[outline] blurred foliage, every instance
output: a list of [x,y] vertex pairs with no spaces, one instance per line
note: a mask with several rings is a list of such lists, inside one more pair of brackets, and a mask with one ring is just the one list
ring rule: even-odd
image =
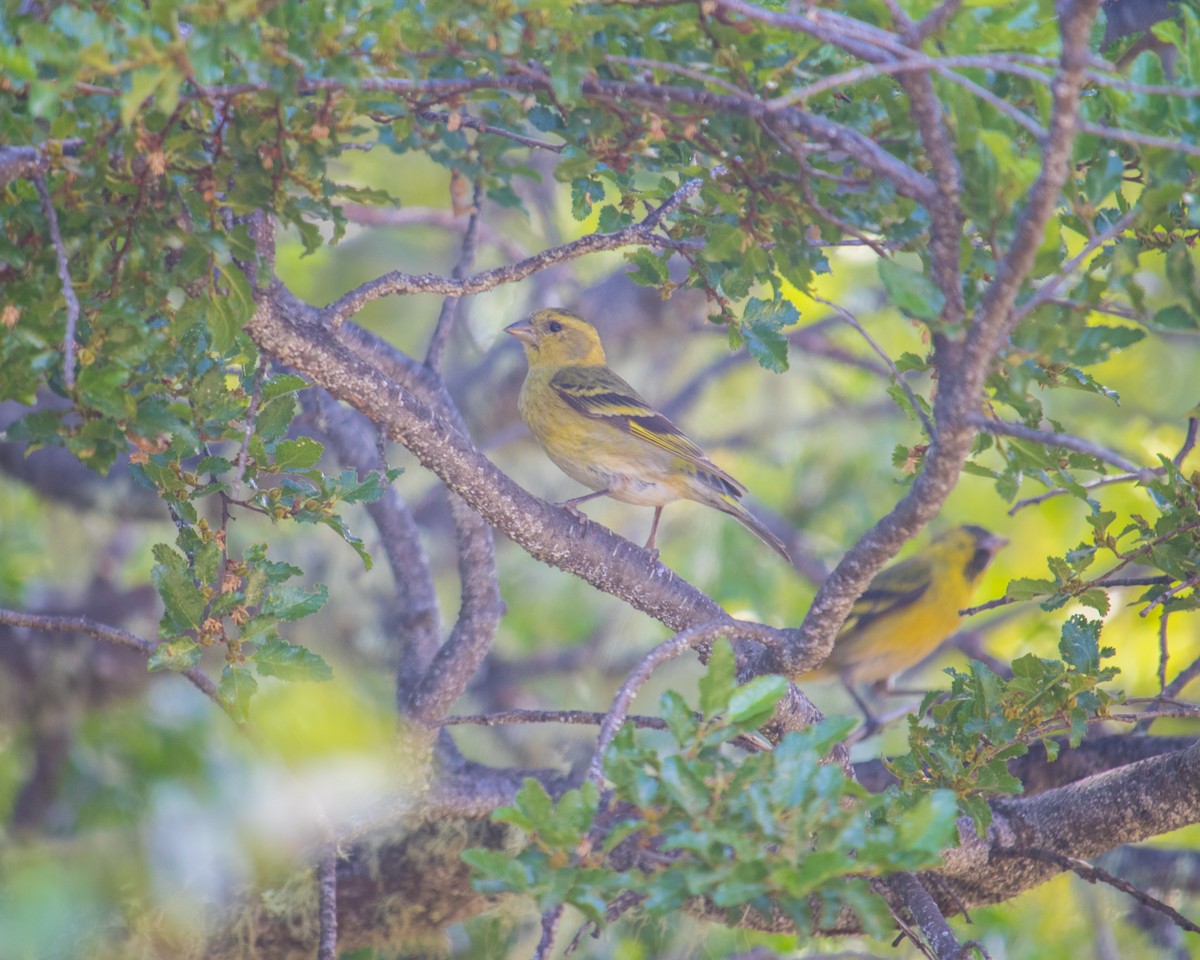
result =
[[[796,923],[801,941],[814,923],[830,929],[847,910],[874,936],[884,936],[891,922],[886,903],[870,891],[870,876],[934,866],[955,833],[954,796],[946,790],[931,790],[914,802],[894,791],[871,795],[824,757],[853,728],[853,719],[827,720],[786,737],[773,749],[735,758],[720,748],[765,723],[787,686],[781,677],[762,676],[737,686],[732,647],[720,640],[699,685],[701,711],[696,715],[676,692],[665,693],[660,708],[675,742],[671,753],[639,742],[632,726],[624,726],[605,758],[605,773],[614,789],[605,799],[607,824],[596,830],[601,794],[591,781],[553,801],[539,782],[529,778],[512,806],[499,809],[495,818],[520,828],[530,840],[520,855],[477,849],[463,856],[484,875],[476,884],[484,892],[511,891],[533,895],[543,910],[562,902],[575,906],[593,925],[604,926],[608,906],[625,890],[638,891],[640,908],[653,917],[672,916],[692,898],[703,897],[732,921],[749,909],[768,919],[777,908]],[[605,867],[606,856],[622,845],[663,851],[661,869],[648,874],[636,869],[618,872]]]
[[[682,401],[674,417],[802,535],[805,550],[828,564],[904,492],[929,443],[907,397],[859,335],[810,294],[838,303],[859,320],[927,410],[935,392],[930,338],[948,333],[929,268],[927,212],[850,153],[820,149],[787,124],[768,129],[735,101],[786,98],[924,170],[924,148],[895,77],[880,75],[802,96],[804,87],[859,65],[831,42],[695,7],[603,3],[129,0],[105,3],[4,1],[0,9],[0,143],[40,146],[52,160],[47,180],[81,307],[73,385],[63,375],[64,297],[39,197],[27,179],[5,184],[0,238],[0,394],[8,443],[66,451],[98,472],[130,476],[162,502],[154,524],[79,513],[23,488],[0,484],[0,599],[29,609],[88,614],[94,595],[117,597],[119,619],[163,640],[152,667],[211,671],[227,711],[263,731],[269,761],[180,683],[135,677],[115,696],[81,675],[79,645],[0,640],[0,812],[14,812],[49,742],[66,730],[56,789],[31,838],[0,849],[0,942],[15,955],[69,957],[124,928],[152,924],[165,942],[191,924],[194,903],[275,873],[307,840],[296,782],[342,813],[388,784],[395,622],[392,587],[363,507],[392,483],[413,505],[427,536],[443,610],[453,611],[457,586],[447,524],[423,471],[392,469],[359,477],[335,467],[295,420],[303,379],[268,366],[244,333],[258,262],[242,217],[267,207],[281,226],[277,271],[294,292],[319,306],[389,268],[449,274],[460,230],[435,219],[367,231],[354,207],[449,212],[452,174],[486,194],[480,266],[509,262],[558,240],[632,224],[694,177],[703,186],[663,227],[679,250],[644,248],[592,258],[466,302],[446,373],[481,446],[534,491],[559,499],[578,493],[514,430],[516,350],[490,344],[502,325],[545,302],[593,303],[615,367],[657,402]],[[1021,302],[1129,210],[1133,226],[1090,252],[1017,326],[988,380],[985,413],[1082,436],[1160,472],[1107,485],[1117,470],[1094,455],[983,434],[940,521],[1002,528],[1016,543],[987,575],[982,596],[1030,602],[978,627],[1012,679],[975,660],[909,721],[855,751],[892,754],[909,790],[870,799],[818,758],[846,728],[836,719],[774,751],[736,759],[719,745],[752,724],[718,662],[701,686],[702,722],[669,689],[696,685],[695,664],[664,670],[646,688],[671,724],[670,736],[621,734],[607,767],[634,826],[676,838],[678,860],[636,883],[653,894],[660,924],[608,929],[592,955],[629,957],[792,947],[792,940],[696,929],[673,911],[684,896],[716,891],[730,907],[814,893],[873,918],[878,908],[849,872],[927,862],[940,846],[949,788],[982,825],[984,796],[1008,789],[1006,755],[1061,728],[1075,735],[1111,701],[1114,668],[1130,695],[1151,695],[1200,653],[1194,575],[1200,564],[1199,455],[1174,460],[1194,411],[1200,293],[1195,262],[1194,155],[1168,146],[1198,141],[1200,99],[1165,93],[1200,85],[1200,22],[1186,4],[1154,31],[1179,50],[1170,76],[1153,51],[1135,56],[1127,80],[1096,78],[1083,99],[1084,119],[1143,139],[1078,136],[1066,192],[1041,241]],[[500,543],[498,566],[510,613],[464,709],[604,704],[632,656],[663,635],[661,627]],[[1005,255],[1041,158],[1030,127],[946,75],[934,75],[965,184],[961,270],[969,318]],[[664,519],[663,559],[738,616],[797,625],[813,592],[735,526],[674,505]],[[927,54],[1021,58],[1022,69],[965,65],[956,72],[1045,126],[1049,102],[1045,64],[1059,52],[1053,3],[963,4]],[[535,839],[521,857],[482,856],[494,883],[572,902],[593,918],[622,879],[581,868],[579,846],[599,805],[585,789],[553,803],[532,784],[505,816]],[[971,928],[994,956],[1039,957],[1090,942],[1122,907],[1059,881],[1010,908],[977,911]],[[567,768],[585,756],[593,734],[555,728],[457,732],[464,753],[492,763]],[[527,955],[533,921],[481,918],[450,935],[459,956]],[[421,351],[437,302],[375,302],[357,318],[406,351]],[[791,850],[810,827],[826,843],[820,883],[756,853],[773,844]],[[647,519],[625,505],[599,502],[590,515],[636,537]],[[885,27],[891,16],[878,0],[850,0],[839,13]],[[148,583],[158,592],[153,609],[119,591]],[[1114,933],[1125,953],[1145,948],[1131,926]],[[637,99],[636,87],[668,85],[671,97]],[[546,141],[557,153],[528,148],[502,131]],[[597,282],[627,263],[620,293]],[[816,689],[821,706],[844,712],[838,693]],[[1112,575],[1160,582],[1111,586]],[[917,18],[933,3],[902,3]]]

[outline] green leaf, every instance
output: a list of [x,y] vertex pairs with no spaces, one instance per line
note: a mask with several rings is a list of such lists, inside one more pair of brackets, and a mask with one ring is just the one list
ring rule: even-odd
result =
[[462,852],[461,859],[480,873],[482,877],[473,879],[473,883],[477,890],[486,894],[509,892],[521,893],[528,889],[528,879],[527,872],[523,864],[505,851],[496,851],[479,848],[470,848]]
[[754,324],[744,329],[743,333],[749,353],[762,367],[776,373],[786,372],[789,367],[787,338],[773,328],[763,324]]
[[670,798],[690,817],[698,816],[707,810],[710,800],[709,790],[684,759],[676,754],[663,759],[661,774],[662,781]]
[[269,443],[284,436],[295,415],[296,409],[296,400],[289,394],[285,394],[266,403],[260,408],[255,423],[255,429],[258,435],[265,442]]
[[627,261],[638,269],[627,273],[630,280],[637,284],[644,286],[658,286],[668,281],[669,277],[668,266],[665,257],[658,255],[647,249],[640,248],[626,254]]
[[288,621],[294,621],[317,612],[323,608],[328,599],[328,588],[323,584],[316,584],[311,593],[296,585],[284,585],[271,590],[262,609],[262,614]]
[[215,348],[221,353],[229,353],[234,349],[238,335],[252,315],[255,308],[253,293],[243,273],[236,265],[230,263],[220,265],[222,284],[225,288],[224,293],[213,298],[208,313],[208,324]]
[[892,259],[883,258],[878,261],[878,273],[890,300],[904,315],[929,323],[934,323],[939,319],[944,305],[944,296],[934,283],[924,274],[911,269]]
[[713,717],[727,709],[730,697],[736,688],[735,659],[732,646],[726,638],[719,638],[712,646],[706,672],[698,682],[700,711],[706,717]]
[[309,437],[300,437],[293,440],[281,440],[276,444],[273,468],[278,471],[296,471],[311,468],[318,463],[324,451],[323,444]]
[[261,397],[261,403],[265,404],[280,396],[303,389],[311,385],[308,380],[298,375],[289,373],[271,377],[264,382]]
[[193,573],[184,559],[164,544],[157,544],[153,549],[153,553],[158,562],[151,572],[152,581],[164,603],[164,612],[161,630],[165,635],[177,635],[196,630],[201,625],[206,605],[205,598],[194,580]]
[[788,340],[779,332],[782,328],[796,323],[799,319],[799,313],[794,304],[777,295],[772,301],[755,297],[748,299],[743,313],[740,331],[746,342],[747,349],[760,365],[774,372],[785,372],[788,368]]
[[573,181],[571,185],[571,192],[572,214],[576,220],[583,220],[590,216],[593,206],[603,200],[606,191],[604,185],[599,180],[592,178],[580,178]]
[[244,666],[230,664],[224,668],[218,686],[218,693],[222,701],[231,711],[237,719],[243,721],[247,719],[250,701],[258,687],[256,679]]
[[785,677],[774,675],[756,677],[736,690],[729,699],[728,720],[739,725],[747,725],[768,719],[772,713],[776,704],[787,692],[788,682]]
[[325,660],[317,654],[303,647],[291,644],[278,638],[273,638],[257,648],[251,657],[260,676],[271,676],[290,681],[325,681],[331,679],[333,675],[332,670]]
[[669,690],[664,693],[660,702],[660,713],[679,746],[686,747],[694,740],[698,732],[698,725],[693,712],[678,693]]
[[1100,621],[1090,620],[1080,615],[1072,615],[1063,625],[1059,647],[1061,656],[1066,663],[1085,673],[1095,672],[1100,667],[1100,658],[1099,641],[1102,625]]
[[1179,304],[1175,304],[1158,310],[1154,315],[1153,322],[1156,326],[1170,330],[1186,330],[1193,331],[1200,327],[1196,315],[1189,309]]
[[148,671],[168,670],[180,673],[197,665],[203,652],[202,646],[191,639],[181,638],[160,643],[148,659]]

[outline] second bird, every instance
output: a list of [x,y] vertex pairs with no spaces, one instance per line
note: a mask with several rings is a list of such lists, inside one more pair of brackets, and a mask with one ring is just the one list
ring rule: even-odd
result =
[[597,331],[580,316],[562,309],[542,309],[504,331],[522,341],[530,368],[517,401],[522,417],[551,460],[567,474],[595,492],[566,502],[571,506],[602,495],[633,504],[656,507],[647,548],[653,548],[663,506],[678,499],[690,499],[729,514],[791,562],[784,544],[739,501],[747,489],[713,462],[667,418],[650,407],[632,387],[610,369]]

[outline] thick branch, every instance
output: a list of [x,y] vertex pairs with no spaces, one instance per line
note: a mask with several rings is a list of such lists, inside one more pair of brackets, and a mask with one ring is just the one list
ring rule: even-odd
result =
[[939,374],[939,389],[933,412],[938,431],[909,493],[846,554],[817,594],[783,667],[791,676],[808,670],[826,656],[854,601],[885,562],[938,511],[957,482],[975,434],[967,419],[978,408],[983,382],[995,353],[1013,324],[1013,305],[1022,283],[1031,268],[1041,238],[1068,175],[1080,93],[1089,56],[1088,36],[1100,0],[1076,0],[1062,14],[1063,51],[1060,69],[1053,83],[1054,103],[1042,168],[1022,215],[1008,256],[1002,261],[963,342],[940,335],[936,338],[935,361]]
[[[1043,849],[1081,859],[1091,858],[1123,844],[1135,843],[1200,821],[1200,744],[1194,743],[1187,749],[1147,759],[1030,797],[992,802],[995,817],[985,840],[980,840],[967,820],[960,829],[963,845],[947,852],[945,866],[937,873],[949,882],[952,891],[967,907],[1006,900],[1060,872],[1058,865],[1037,860],[992,859],[991,847],[1019,850],[1023,848]],[[942,908],[954,911],[955,905],[947,899]]]
[[[366,509],[375,525],[392,574],[395,593],[394,603],[401,677],[406,677],[405,692],[428,667],[440,644],[441,629],[436,593],[429,563],[411,509],[394,486],[388,485],[382,497],[368,504]],[[377,435],[364,416],[338,404],[326,391],[301,393],[302,400],[319,417],[324,437],[342,464],[355,470],[362,480],[369,472],[386,470],[386,466],[376,446]]]
[[712,600],[652,558],[649,553],[593,522],[583,529],[570,513],[528,494],[481,455],[461,432],[405,389],[334,339],[331,331],[317,321],[317,314],[277,284],[261,301],[247,329],[262,350],[310,376],[337,397],[364,413],[391,437],[401,443],[496,528],[504,533],[538,559],[577,575],[676,630],[722,617],[723,611]]

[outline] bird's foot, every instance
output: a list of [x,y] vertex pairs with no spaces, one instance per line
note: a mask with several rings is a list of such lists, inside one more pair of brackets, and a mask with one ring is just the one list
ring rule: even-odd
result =
[[567,501],[558,505],[570,513],[578,522],[579,537],[581,537],[585,534],[590,523],[590,518],[572,501]]

